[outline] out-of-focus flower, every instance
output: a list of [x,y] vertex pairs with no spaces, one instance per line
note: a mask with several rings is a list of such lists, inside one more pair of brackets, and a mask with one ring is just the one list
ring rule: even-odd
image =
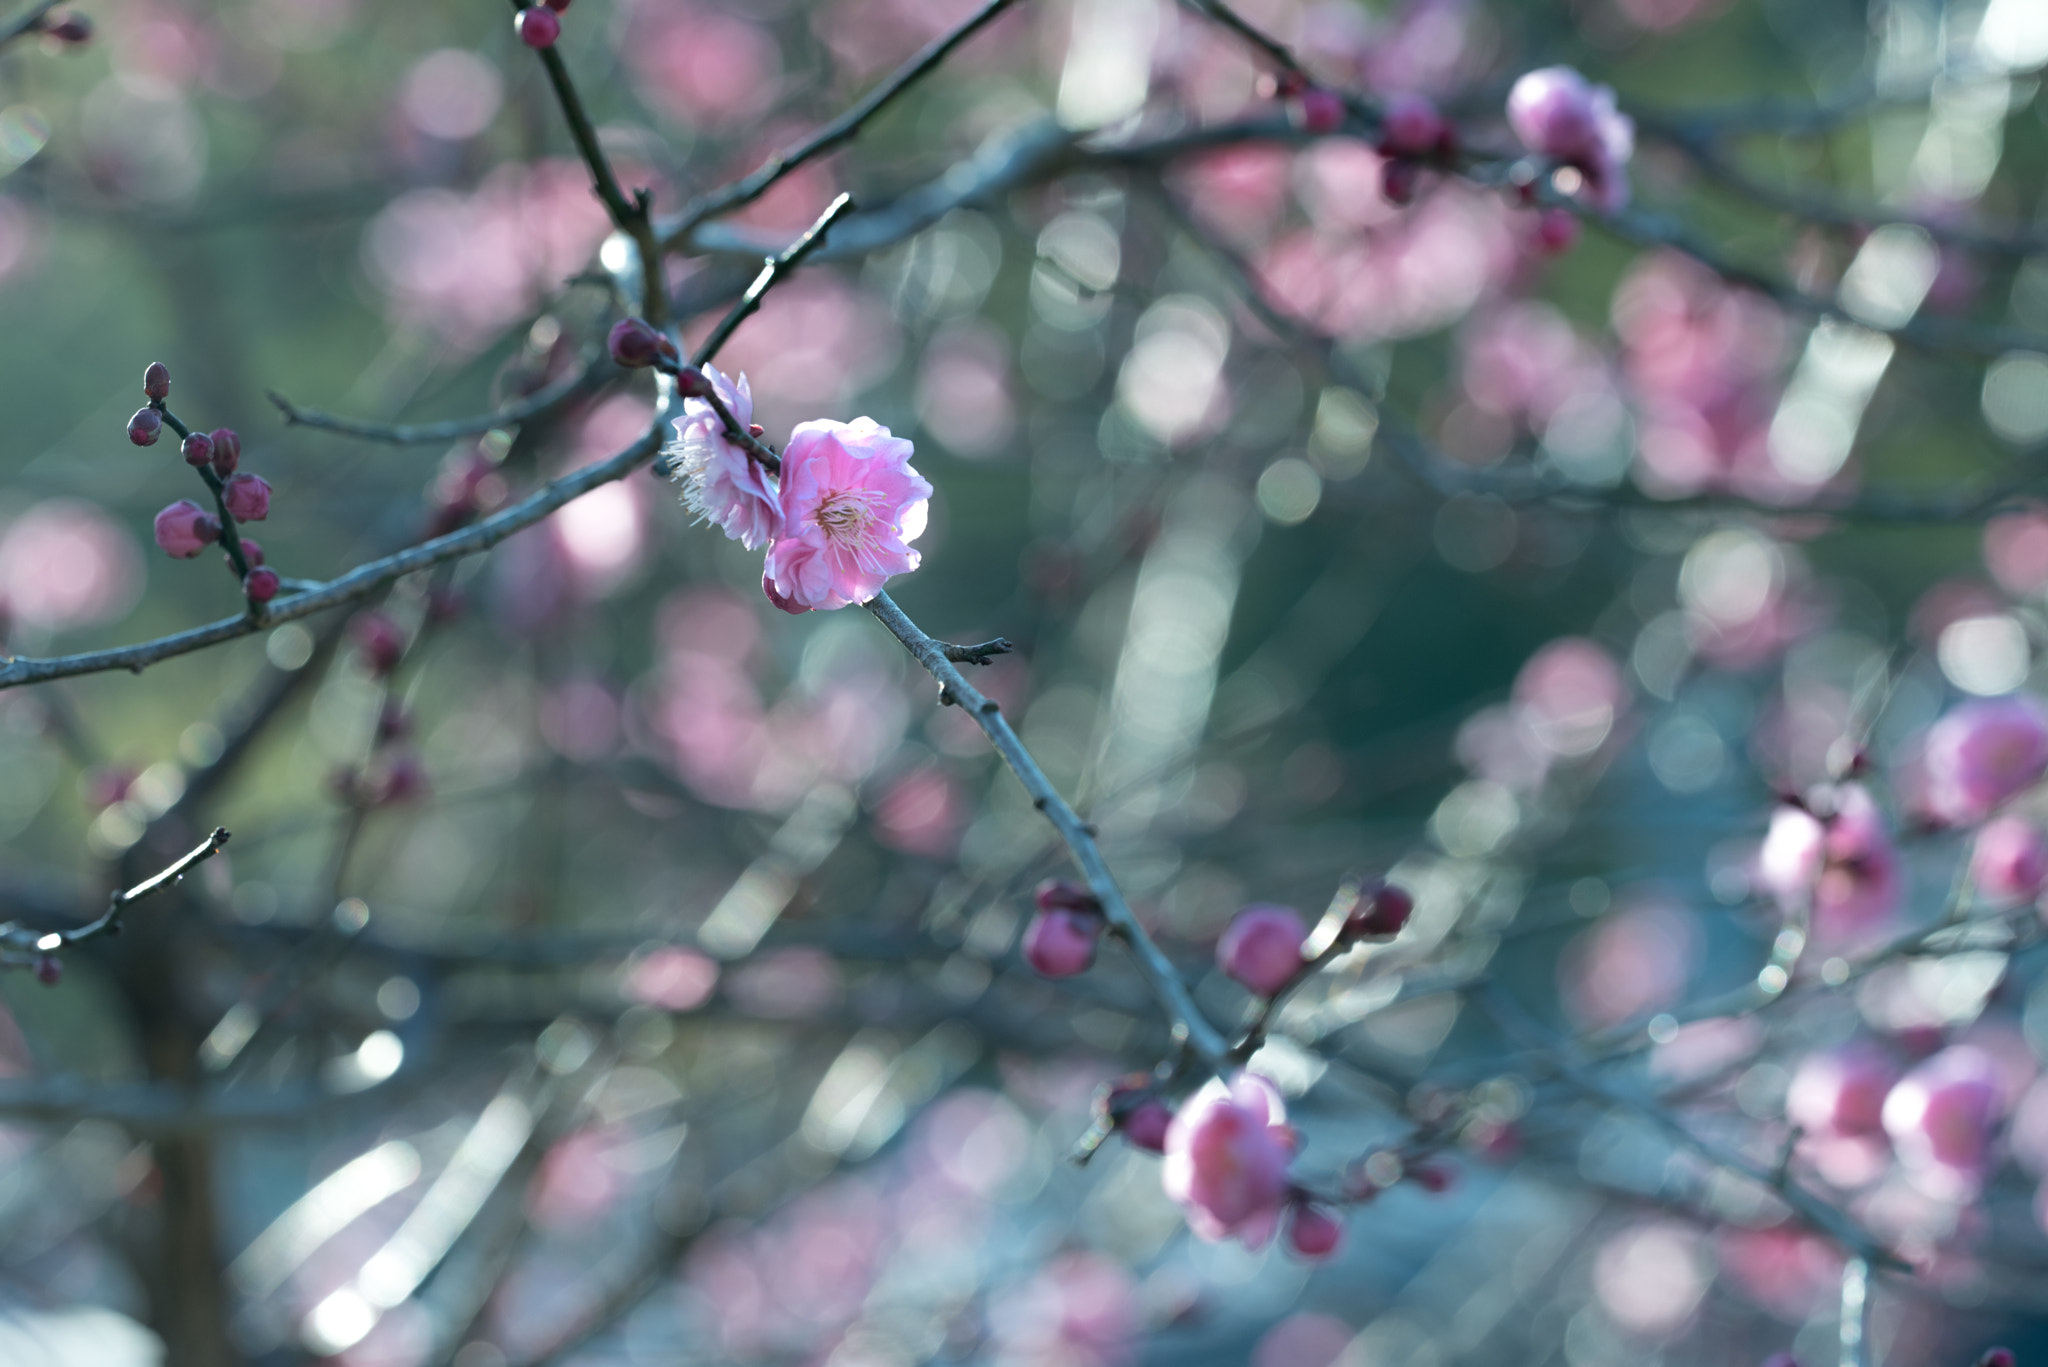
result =
[[1884,1127],[1910,1177],[1931,1194],[1946,1199],[1958,1199],[1979,1187],[1989,1159],[1991,1141],[2003,1108],[2004,1081],[1995,1061],[1982,1050],[1970,1045],[1958,1045],[1937,1053],[1904,1076],[1886,1098],[1882,1113]]
[[1292,1252],[1305,1259],[1318,1260],[1333,1256],[1342,1240],[1343,1225],[1336,1213],[1327,1207],[1308,1202],[1299,1202],[1293,1206],[1288,1227],[1288,1246]]
[[2017,694],[1998,698],[1971,700],[1951,710],[1928,731],[1922,756],[1928,809],[1937,817],[1959,825],[1982,820],[2002,804],[2034,785],[2048,769],[2048,709],[2033,696]]
[[1892,914],[1901,892],[1900,863],[1882,814],[1867,789],[1853,782],[1813,789],[1804,806],[1783,804],[1774,813],[1756,865],[1759,883],[1787,908],[1810,900],[1813,933],[1837,945],[1864,936]]
[[[781,535],[781,511],[777,486],[764,467],[731,438],[709,400],[685,399],[683,416],[675,421],[677,437],[667,453],[672,480],[681,486],[683,500],[690,511],[751,551],[762,548]],[[702,371],[735,421],[745,425],[753,420],[752,390],[744,373],[731,380],[714,366],[706,365]]]
[[1981,898],[1995,906],[2012,907],[2034,900],[2048,883],[2048,841],[2034,821],[2017,815],[2004,815],[1985,824],[1978,833],[1971,854],[1970,871],[1973,887]]
[[190,500],[180,500],[160,510],[154,521],[154,536],[159,547],[176,558],[194,558],[208,545],[220,537],[221,530],[219,519]]
[[1585,638],[1567,637],[1549,643],[1533,654],[1517,675],[1513,689],[1516,715],[1544,750],[1564,759],[1580,758],[1595,752],[1611,733],[1625,704],[1626,692],[1619,666],[1601,646]]
[[782,529],[768,552],[767,569],[777,591],[797,605],[814,609],[834,609],[873,598],[890,577],[917,569],[921,556],[909,546],[924,530],[932,487],[909,464],[914,446],[866,417],[849,424],[824,419],[798,425],[783,453],[780,498]]
[[777,42],[763,27],[736,14],[675,0],[657,4],[644,1],[626,7],[626,21],[619,33],[619,50],[643,98],[685,125],[734,123],[765,111],[779,94],[782,73]]
[[1858,1041],[1805,1059],[1794,1074],[1786,1099],[1786,1117],[1806,1134],[1831,1137],[1871,1137],[1883,1134],[1882,1113],[1886,1096],[1898,1078],[1898,1070],[1888,1054],[1872,1042]]
[[34,626],[57,629],[94,624],[118,618],[131,607],[141,588],[141,564],[128,534],[95,505],[75,499],[51,499],[34,505],[0,534],[0,615]]
[[1607,917],[1571,944],[1559,969],[1567,1007],[1582,1023],[1600,1028],[1633,1019],[1676,1000],[1684,988],[1690,965],[1697,953],[1697,927],[1684,911],[1657,901],[1648,901]]
[[1626,207],[1630,194],[1625,170],[1634,148],[1634,122],[1619,111],[1611,87],[1590,85],[1578,71],[1559,65],[1523,74],[1511,89],[1507,107],[1510,125],[1526,147],[1576,168],[1585,180],[1585,199],[1604,212],[1613,213]]
[[1236,1235],[1252,1248],[1262,1247],[1275,1233],[1288,1191],[1286,1169],[1297,1143],[1279,1094],[1271,1083],[1253,1073],[1240,1073],[1229,1081],[1214,1078],[1185,1101],[1167,1131],[1162,1178],[1165,1193],[1184,1208],[1191,1229],[1201,1238],[1215,1242]]
[[1300,971],[1303,964],[1301,949],[1308,933],[1300,916],[1293,908],[1269,904],[1255,904],[1240,911],[1232,920],[1217,945],[1217,964],[1226,974],[1259,996],[1272,996]]
[[2048,588],[2048,508],[2032,505],[2020,510],[1993,517],[1985,525],[1983,535],[1983,560],[1994,580],[2008,592],[2017,596],[2035,596]]

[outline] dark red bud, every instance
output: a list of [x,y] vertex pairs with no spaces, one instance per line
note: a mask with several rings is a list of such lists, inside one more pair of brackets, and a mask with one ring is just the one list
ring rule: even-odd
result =
[[351,623],[350,633],[369,670],[380,678],[390,674],[396,667],[403,655],[405,646],[404,634],[396,623],[382,613],[372,611],[362,613]]
[[242,535],[239,539],[245,561],[250,567],[262,566],[266,560],[261,544],[252,538]]
[[212,431],[209,435],[213,453],[212,462],[216,475],[224,479],[236,471],[241,450],[238,436],[233,430],[223,427]]
[[1414,201],[1419,187],[1420,170],[1413,162],[1402,160],[1390,160],[1383,163],[1381,181],[1382,196],[1391,204],[1404,207]]
[[1535,236],[1537,248],[1547,254],[1560,254],[1570,249],[1578,240],[1580,229],[1577,218],[1565,209],[1544,209],[1539,215]]
[[769,573],[764,569],[762,580],[762,590],[773,606],[786,613],[797,615],[813,610],[808,607],[799,604],[778,592]]
[[161,401],[167,397],[170,391],[171,379],[167,366],[160,362],[152,362],[146,367],[143,385],[146,396],[153,400]]
[[761,425],[757,423],[749,423],[748,428],[749,434],[756,438],[762,438],[765,434],[765,428]]
[[714,393],[713,386],[701,370],[694,366],[677,366],[674,372],[676,377],[679,393],[686,398],[708,398]]
[[1405,926],[1415,908],[1413,898],[1407,891],[1397,886],[1379,883],[1363,889],[1358,903],[1347,919],[1344,930],[1349,936],[1396,936]]
[[1996,1347],[1986,1351],[1979,1361],[1978,1367],[2015,1367],[2016,1357],[2012,1350],[2002,1347]]
[[213,442],[207,434],[195,432],[183,439],[181,450],[186,463],[196,468],[210,464],[213,456]]
[[280,587],[280,578],[274,570],[259,566],[250,570],[244,581],[244,591],[249,600],[256,603],[266,603],[275,597]]
[[572,0],[542,0],[548,8],[558,13],[566,12],[570,5]]
[[1411,1170],[1410,1175],[1417,1185],[1427,1192],[1438,1195],[1453,1186],[1454,1175],[1448,1168],[1435,1164],[1420,1164]]
[[161,415],[152,407],[144,407],[136,412],[129,421],[127,431],[130,441],[137,446],[149,446],[155,444],[160,436],[162,425]]
[[1101,901],[1085,886],[1068,880],[1046,879],[1034,891],[1035,905],[1039,911],[1068,910],[1100,913],[1102,909]]
[[70,14],[61,19],[45,25],[44,31],[50,36],[63,42],[76,45],[88,42],[94,34],[94,26],[90,18],[81,14]]
[[660,354],[661,335],[651,326],[639,318],[623,318],[613,326],[607,337],[608,351],[615,363],[625,368],[645,368],[654,364]]
[[34,969],[38,981],[47,986],[54,986],[61,982],[63,971],[62,961],[53,955],[46,954],[39,956]]
[[515,28],[520,40],[528,46],[537,49],[551,48],[560,36],[561,24],[556,12],[551,9],[542,7],[530,7],[519,12],[515,18]]
[[410,718],[401,705],[395,702],[388,702],[380,713],[377,725],[377,737],[380,742],[387,742],[403,738],[411,731]]
[[1320,88],[1304,90],[1300,96],[1301,123],[1306,132],[1319,135],[1333,133],[1343,126],[1346,110],[1342,97],[1332,91]]

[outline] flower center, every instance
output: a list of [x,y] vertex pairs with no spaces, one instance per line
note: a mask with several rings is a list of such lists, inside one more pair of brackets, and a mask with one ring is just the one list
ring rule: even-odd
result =
[[815,513],[815,521],[833,541],[844,543],[864,542],[869,539],[870,528],[879,520],[873,506],[879,495],[873,490],[851,489],[835,491],[822,499]]

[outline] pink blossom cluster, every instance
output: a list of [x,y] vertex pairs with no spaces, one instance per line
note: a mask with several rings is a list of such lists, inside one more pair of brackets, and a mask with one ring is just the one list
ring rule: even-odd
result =
[[1883,815],[1868,789],[1858,782],[1816,786],[1800,803],[1785,802],[1774,813],[1757,862],[1758,883],[1789,911],[1803,908],[1810,914],[1812,933],[1818,942],[1837,947],[1858,943],[1884,927],[1898,906],[1903,884],[1899,858]]
[[909,545],[924,531],[932,486],[909,465],[914,446],[865,416],[849,423],[821,419],[798,425],[781,455],[777,475],[725,425],[752,426],[753,398],[744,374],[735,381],[709,365],[702,375],[715,397],[687,398],[670,453],[670,468],[688,508],[749,549],[767,548],[762,588],[776,606],[790,612],[835,609],[874,598],[889,578],[917,569],[921,555]]
[[1801,1131],[1801,1154],[1830,1184],[1851,1189],[1869,1185],[1895,1161],[1911,1186],[1937,1201],[1958,1202],[1978,1192],[1993,1166],[1998,1128],[2013,1111],[2023,1080],[2006,1059],[1979,1044],[1966,1042],[1940,1049],[1909,1069],[1884,1045],[1862,1038],[1808,1057],[1794,1073],[1785,1103],[1787,1119]]

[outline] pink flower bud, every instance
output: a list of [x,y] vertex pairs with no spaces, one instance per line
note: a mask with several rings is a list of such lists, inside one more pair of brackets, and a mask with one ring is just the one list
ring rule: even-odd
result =
[[1344,930],[1346,935],[1354,937],[1365,936],[1380,937],[1397,935],[1404,928],[1414,909],[1413,897],[1400,887],[1380,882],[1362,889],[1359,902],[1347,918]]
[[2034,822],[2015,814],[1994,818],[1979,830],[1973,848],[1970,867],[1973,886],[1981,899],[1997,907],[2013,907],[2034,900],[2048,884],[2048,842]]
[[260,544],[252,538],[242,535],[239,540],[245,561],[251,567],[264,565],[265,559],[264,552]]
[[270,505],[271,488],[262,478],[246,472],[240,472],[226,479],[222,498],[228,511],[239,523],[265,520]]
[[212,463],[215,474],[224,480],[234,473],[239,463],[240,447],[239,439],[234,430],[223,427],[212,431],[209,435],[212,446]]
[[515,18],[515,29],[521,41],[531,48],[545,49],[553,46],[559,37],[561,28],[560,21],[554,10],[542,7],[529,7],[518,12]]
[[1261,997],[1271,996],[1291,980],[1302,967],[1301,948],[1307,933],[1299,914],[1289,907],[1257,903],[1238,912],[1217,945],[1217,963],[1226,974]]
[[1343,1226],[1336,1213],[1321,1205],[1303,1201],[1293,1206],[1287,1233],[1289,1249],[1297,1256],[1310,1260],[1321,1260],[1333,1255],[1341,1242]]
[[674,370],[679,394],[686,399],[706,399],[716,392],[714,384],[701,368],[684,364]]
[[1433,1194],[1440,1194],[1450,1189],[1455,1184],[1455,1176],[1451,1169],[1439,1164],[1419,1164],[1410,1170],[1409,1176],[1424,1191]]
[[244,593],[251,602],[266,603],[275,597],[280,587],[280,578],[274,570],[264,567],[252,568],[243,580]]
[[1580,225],[1575,215],[1564,209],[1545,209],[1538,215],[1534,239],[1537,249],[1549,255],[1562,254],[1575,246],[1580,235]]
[[143,385],[146,396],[153,400],[161,401],[169,396],[171,379],[167,366],[160,362],[152,362],[146,367]]
[[645,368],[654,364],[660,354],[661,334],[649,324],[635,316],[619,320],[611,329],[607,339],[608,351],[615,363],[625,368]]
[[1414,162],[1403,160],[1387,160],[1381,164],[1381,195],[1388,203],[1398,206],[1405,206],[1413,202],[1418,192],[1421,175],[1420,169]]
[[811,611],[810,607],[800,604],[778,592],[773,581],[772,571],[764,570],[762,581],[763,592],[773,606],[786,613],[798,615]]
[[2016,1367],[2016,1356],[2011,1349],[2003,1347],[1995,1347],[1986,1351],[1978,1360],[1977,1367]]
[[1102,909],[1099,899],[1084,885],[1065,879],[1047,879],[1039,884],[1033,893],[1037,910],[1042,913],[1062,909],[1100,913]]
[[395,669],[404,652],[405,644],[404,634],[394,621],[380,612],[367,611],[358,615],[350,625],[350,634],[371,673],[379,677],[387,676]]
[[1149,1099],[1138,1104],[1125,1115],[1119,1127],[1128,1142],[1136,1148],[1155,1153],[1163,1152],[1166,1134],[1173,1119],[1173,1111],[1157,1099]]
[[1300,96],[1301,121],[1304,129],[1311,134],[1322,135],[1334,133],[1343,125],[1346,112],[1343,97],[1332,91],[1317,86],[1303,91]]
[[187,464],[195,468],[210,465],[213,455],[213,442],[207,434],[195,432],[187,436],[181,444],[181,452]]
[[35,975],[39,982],[47,986],[54,986],[60,983],[63,975],[62,961],[52,954],[43,954],[37,959],[34,969]]
[[153,407],[144,407],[136,412],[129,421],[127,431],[130,441],[136,446],[149,446],[155,444],[159,438],[162,426],[161,416]]
[[218,519],[190,500],[180,500],[160,510],[154,521],[155,539],[160,548],[174,557],[188,559],[197,556],[204,547],[218,539],[221,529]]
[[1382,115],[1382,134],[1378,149],[1385,155],[1395,157],[1421,157],[1430,155],[1438,150],[1445,125],[1433,104],[1425,97],[1409,94],[1395,97],[1388,102]]
[[1078,975],[1092,966],[1103,921],[1099,914],[1063,909],[1036,914],[1028,925],[1023,938],[1023,953],[1026,960],[1038,973],[1049,978],[1061,978]]
[[1106,1084],[1097,1092],[1094,1103],[1097,1122],[1102,1128],[1121,1131],[1128,1142],[1139,1148],[1155,1152],[1162,1151],[1166,1130],[1172,1120],[1172,1111],[1157,1096],[1153,1079],[1149,1074],[1135,1073],[1115,1082]]

